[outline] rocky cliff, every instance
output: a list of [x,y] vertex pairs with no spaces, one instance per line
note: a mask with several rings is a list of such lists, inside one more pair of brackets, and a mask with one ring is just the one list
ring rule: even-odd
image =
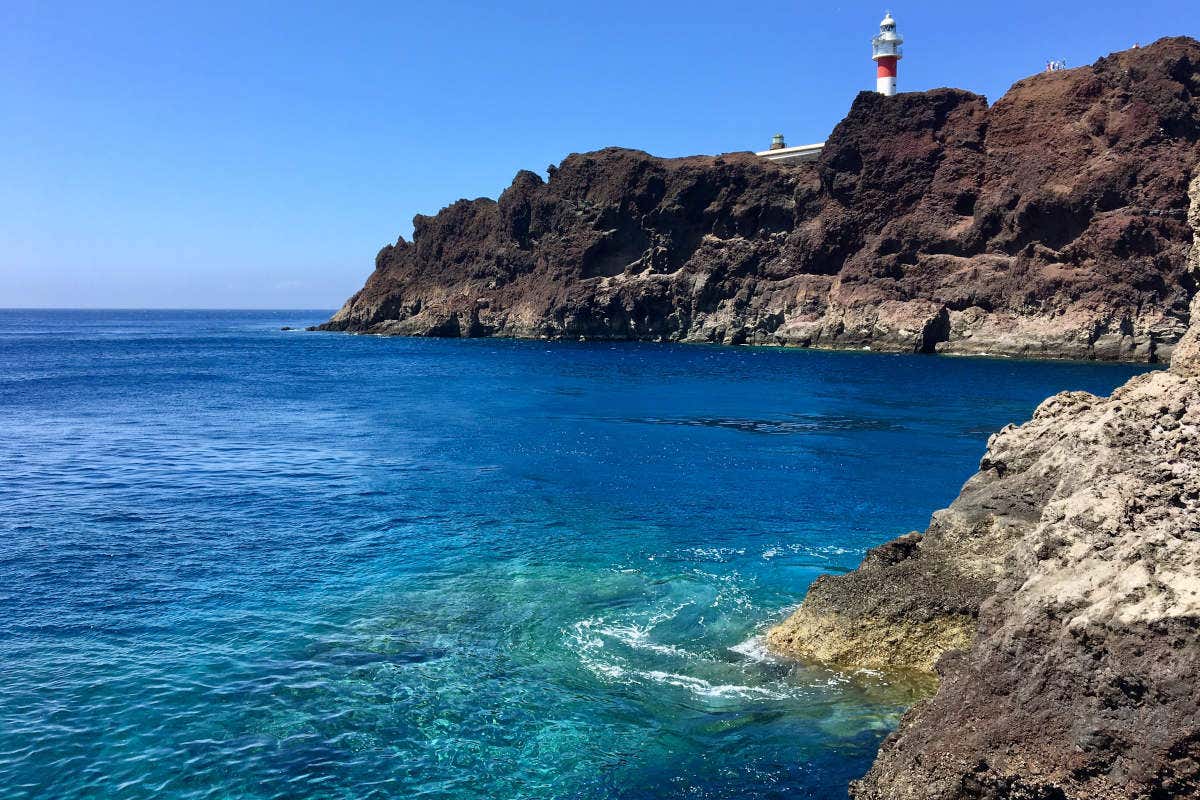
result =
[[[1191,310],[1197,321],[1175,349],[1170,369],[1138,376],[1105,399],[1080,392],[1062,393],[1044,402],[1026,425],[1008,427],[991,438],[979,470],[948,509],[937,513],[925,533],[912,533],[871,552],[855,573],[818,579],[799,610],[767,635],[769,644],[780,653],[845,665],[938,671],[938,693],[913,709],[885,742],[871,771],[850,793],[860,800],[1159,800],[1200,797],[1200,303],[1198,298]],[[1192,184],[1192,224],[1200,233],[1199,177]],[[1200,275],[1200,244],[1192,262]]]
[[888,97],[863,92],[831,135],[818,163],[792,166],[769,164],[748,153],[667,160],[620,148],[569,157],[544,179],[523,171],[498,200],[458,201],[433,217],[416,217],[413,240],[384,247],[366,284],[323,329],[406,335],[617,338],[1164,361],[1186,327],[1195,282],[1184,267],[1193,232],[1186,223],[1187,188],[1200,160],[1200,42],[1178,37],[1102,58],[1095,65],[1022,79],[995,106],[968,92],[946,89]]

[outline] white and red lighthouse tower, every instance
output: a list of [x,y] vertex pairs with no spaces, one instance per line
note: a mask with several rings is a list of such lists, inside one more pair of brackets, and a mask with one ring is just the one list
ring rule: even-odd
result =
[[897,71],[898,61],[903,57],[902,50],[903,39],[896,30],[896,22],[888,11],[880,24],[880,32],[872,39],[873,51],[872,59],[877,63],[877,92],[886,96],[894,96],[897,91]]

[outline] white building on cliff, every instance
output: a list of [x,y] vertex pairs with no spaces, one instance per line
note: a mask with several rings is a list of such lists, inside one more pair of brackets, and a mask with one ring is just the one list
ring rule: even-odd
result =
[[[898,31],[895,19],[888,11],[880,24],[880,31],[872,40],[872,59],[876,64],[876,92],[886,96],[894,96],[897,92],[898,61],[903,58],[902,45],[904,40]],[[773,138],[770,148],[755,154],[768,160],[783,163],[798,163],[811,162],[818,159],[824,147],[825,142],[795,146],[787,146],[783,134],[776,134]]]

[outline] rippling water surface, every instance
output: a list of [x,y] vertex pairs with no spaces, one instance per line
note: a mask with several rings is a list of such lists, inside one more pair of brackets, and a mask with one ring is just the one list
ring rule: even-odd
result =
[[6,312],[0,320],[0,798],[838,798],[862,772],[916,689],[877,676],[779,664],[763,657],[755,639],[821,572],[850,570],[868,547],[926,523],[974,469],[990,431],[1025,418],[1044,395],[1067,388],[1106,392],[1138,370],[1131,367],[677,346],[390,339],[279,331],[322,320],[325,312]]

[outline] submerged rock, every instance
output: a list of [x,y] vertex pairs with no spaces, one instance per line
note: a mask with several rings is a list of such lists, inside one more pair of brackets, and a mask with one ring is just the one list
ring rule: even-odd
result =
[[416,217],[413,239],[384,247],[364,288],[322,327],[331,330],[411,335],[634,339],[1163,361],[1186,327],[1195,282],[1186,272],[1188,184],[1200,162],[1200,42],[1176,37],[1104,58],[1093,65],[1020,80],[995,106],[968,92],[946,89],[888,97],[863,92],[830,136],[818,163],[789,166],[770,163],[748,153],[666,160],[618,148],[570,156],[545,179],[522,171],[499,199],[461,200],[433,217]]

